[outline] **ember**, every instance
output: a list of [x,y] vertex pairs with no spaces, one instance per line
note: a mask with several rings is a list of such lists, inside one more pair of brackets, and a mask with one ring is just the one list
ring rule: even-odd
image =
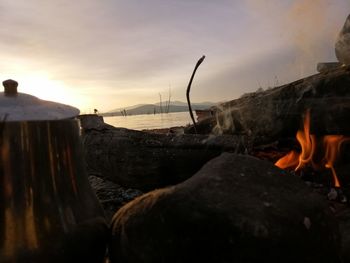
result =
[[[310,111],[307,111],[304,120],[303,129],[297,132],[296,137],[301,147],[301,152],[299,153],[293,150],[277,161],[275,165],[283,169],[294,169],[294,171],[300,170],[309,164],[312,168],[316,170],[320,170],[326,168],[331,170],[335,187],[340,187],[340,183],[335,170],[334,165],[340,151],[341,146],[344,141],[350,140],[350,138],[342,135],[327,135],[322,138],[323,143],[321,151],[324,153],[321,159],[315,157],[317,151],[318,141],[315,135],[310,133]],[[316,162],[315,159],[319,159]]]

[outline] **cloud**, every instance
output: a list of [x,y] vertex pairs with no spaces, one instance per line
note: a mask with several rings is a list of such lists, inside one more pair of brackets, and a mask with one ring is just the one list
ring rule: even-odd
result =
[[200,85],[201,89],[193,89],[193,95],[202,100],[229,98],[254,89],[258,80],[265,85],[277,75],[283,81],[314,72],[317,62],[334,60],[333,42],[336,34],[344,22],[347,0],[336,0],[337,4],[330,0],[309,1],[305,0],[266,1],[248,0],[241,2],[229,0],[216,1],[182,0],[116,1],[80,0],[72,1],[64,0],[56,1],[34,0],[3,0],[0,4],[0,54],[2,58],[0,62],[0,78],[2,72],[36,72],[47,71],[51,78],[62,81],[84,96],[89,96],[95,105],[117,104],[123,106],[131,103],[150,102],[157,97],[158,92],[167,92],[170,83],[175,99],[184,99],[183,91],[197,59],[203,54],[207,55],[207,59],[201,67],[193,85]]

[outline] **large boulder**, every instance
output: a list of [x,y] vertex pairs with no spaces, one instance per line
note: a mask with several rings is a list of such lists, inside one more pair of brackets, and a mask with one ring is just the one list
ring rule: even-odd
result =
[[338,204],[338,207],[336,207],[337,215],[337,219],[339,223],[339,226],[341,234],[341,250],[342,262],[345,263],[350,263],[350,209],[348,205],[349,204]]
[[337,38],[335,45],[335,53],[337,58],[341,63],[346,65],[350,65],[350,15],[348,15],[343,27],[340,32]]
[[206,164],[201,170],[188,180],[178,185],[150,192],[125,205],[117,212],[112,221],[112,235],[110,250],[112,262],[230,262],[282,262],[286,263],[293,262],[339,262],[338,252],[339,242],[338,226],[324,197],[313,192],[299,179],[281,170],[269,163],[252,157],[225,153]]

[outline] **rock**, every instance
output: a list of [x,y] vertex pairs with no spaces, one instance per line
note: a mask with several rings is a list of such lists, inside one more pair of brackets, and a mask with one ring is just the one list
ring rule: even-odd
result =
[[350,14],[347,18],[343,27],[339,34],[335,44],[335,52],[336,56],[341,63],[345,65],[350,65]]
[[244,152],[244,136],[231,136],[227,135],[221,136],[161,134],[154,134],[122,128],[116,128],[112,126],[103,126],[97,129],[83,129],[83,141],[85,152],[86,167],[89,174],[94,174],[113,182],[126,188],[132,188],[147,191],[167,186],[176,184],[185,180],[197,172],[206,162],[219,155],[224,151],[229,151]]
[[100,116],[96,114],[82,114],[84,115],[79,115],[78,118],[83,129],[87,129],[98,128],[104,125],[105,124],[102,116]]
[[350,209],[348,205],[338,204],[338,207],[336,207],[337,212],[336,214],[339,225],[341,236],[341,250],[342,262],[345,263],[350,263]]
[[110,221],[112,217],[118,210],[121,207],[128,202],[139,196],[144,193],[136,189],[127,189],[105,179],[92,175],[90,175],[89,178],[90,183],[98,198],[105,212],[107,222],[111,222]]
[[[350,122],[347,121],[350,113],[350,65],[348,66],[340,67],[296,81],[282,86],[247,94],[238,99],[223,103],[217,108],[216,116],[197,123],[197,132],[203,134],[244,134],[249,136],[255,145],[267,144],[282,139],[295,136],[296,132],[300,129],[303,116],[308,109],[311,113],[311,129],[313,133],[317,135],[334,134],[350,134]],[[185,133],[194,133],[193,125],[185,129]]]
[[117,212],[112,221],[112,238],[110,248],[112,262],[242,262],[282,262],[286,263],[305,262],[326,263],[339,262],[338,252],[339,236],[337,224],[324,197],[313,192],[299,179],[279,169],[270,163],[246,156],[225,153],[206,164],[201,170],[192,177],[179,185],[150,192],[125,205]]
[[338,62],[321,62],[323,63],[318,63],[317,66],[317,71],[321,73],[324,73],[330,70],[332,70],[336,68],[341,66],[342,64]]

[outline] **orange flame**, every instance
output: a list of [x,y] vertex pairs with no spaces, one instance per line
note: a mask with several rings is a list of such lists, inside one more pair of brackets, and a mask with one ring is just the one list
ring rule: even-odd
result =
[[307,111],[304,121],[304,126],[303,130],[299,130],[296,135],[296,137],[301,146],[302,150],[300,155],[299,158],[299,163],[297,167],[295,169],[296,171],[302,168],[307,164],[312,162],[312,158],[315,151],[316,141],[315,137],[314,135],[310,135],[310,113],[311,112]]
[[[282,169],[293,169],[297,171],[301,169],[306,165],[311,164],[314,168],[319,167],[313,162],[313,158],[316,151],[316,146],[317,144],[315,135],[310,134],[310,113],[311,112],[307,111],[304,119],[303,130],[299,130],[296,135],[296,137],[301,147],[301,154],[295,151],[291,151],[283,157],[278,160],[275,164],[278,167]],[[340,183],[334,168],[334,164],[336,160],[342,144],[345,141],[350,139],[342,135],[328,135],[323,137],[323,142],[324,152],[323,163],[324,163],[323,167],[331,170],[333,177],[335,187],[340,187]]]
[[325,157],[324,159],[326,160],[325,167],[329,169],[331,169],[334,180],[334,183],[336,187],[340,187],[340,184],[335,171],[334,167],[334,163],[337,157],[340,150],[341,145],[345,140],[349,139],[341,135],[328,135],[323,138],[323,141],[325,149]]
[[290,151],[290,152],[278,160],[275,164],[278,167],[282,169],[291,168],[295,169],[299,164],[299,156],[300,154],[295,151]]

